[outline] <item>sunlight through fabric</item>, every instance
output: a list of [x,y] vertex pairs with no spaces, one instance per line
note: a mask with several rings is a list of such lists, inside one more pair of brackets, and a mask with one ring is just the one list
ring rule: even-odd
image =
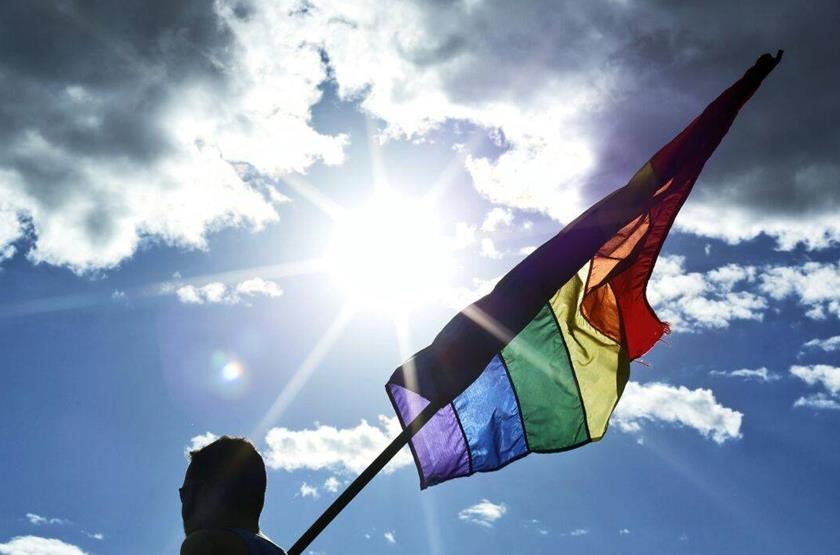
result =
[[765,54],[744,76],[716,99],[689,126],[656,153],[625,185],[595,205],[502,277],[493,291],[454,317],[429,346],[417,353],[393,373],[385,389],[404,429],[430,405],[439,409],[411,438],[410,444],[423,488],[477,472],[494,471],[530,453],[547,453],[569,450],[602,438],[629,378],[629,363],[647,353],[670,328],[656,316],[646,297],[647,285],[666,236],[705,164],[727,132],[738,112],[779,60]]
[[[422,509],[423,519],[430,555],[440,555],[442,552],[437,512],[433,498],[421,494],[418,499]],[[405,315],[397,315],[394,319],[395,330],[399,352],[401,359],[407,359],[411,356],[410,343],[411,331],[409,321]]]

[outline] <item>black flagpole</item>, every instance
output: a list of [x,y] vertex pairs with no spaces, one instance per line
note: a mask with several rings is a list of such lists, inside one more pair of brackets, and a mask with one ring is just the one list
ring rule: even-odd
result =
[[332,503],[295,543],[288,551],[288,555],[300,555],[311,543],[372,479],[408,442],[438,411],[439,407],[430,404],[414,418],[402,431],[373,461]]

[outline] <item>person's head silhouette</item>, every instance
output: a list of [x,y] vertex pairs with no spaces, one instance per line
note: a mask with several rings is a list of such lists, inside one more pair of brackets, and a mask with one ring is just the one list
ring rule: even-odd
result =
[[264,504],[266,485],[266,471],[262,457],[247,439],[224,436],[204,447],[190,452],[190,463],[186,472],[183,484],[179,491],[181,501],[184,530],[187,536],[180,553],[283,553],[266,539],[259,532],[259,520]]

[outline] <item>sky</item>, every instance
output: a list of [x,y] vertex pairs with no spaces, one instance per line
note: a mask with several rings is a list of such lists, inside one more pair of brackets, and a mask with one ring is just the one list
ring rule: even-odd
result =
[[825,553],[838,545],[839,452],[833,443],[840,416],[840,178],[835,41],[840,12],[837,2],[666,2],[619,0],[572,2],[250,0],[3,3],[0,9],[0,345],[4,360],[0,393],[0,555],[176,553],[183,536],[178,492],[190,450],[224,434],[250,437],[270,467],[263,531],[288,547],[399,430],[383,387],[394,368],[426,344],[457,311],[489,290],[500,276],[599,198],[617,188],[763,53],[785,48],[785,57],[745,108],[705,169],[666,242],[648,289],[649,300],[673,332],[631,368],[631,378],[604,440],[567,453],[529,456],[499,471],[447,482],[421,492],[410,454],[402,451],[311,546],[311,553]]

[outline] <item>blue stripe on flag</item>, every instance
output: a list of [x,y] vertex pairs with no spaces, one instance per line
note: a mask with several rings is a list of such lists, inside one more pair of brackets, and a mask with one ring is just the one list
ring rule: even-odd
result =
[[469,445],[472,461],[473,471],[485,471],[494,470],[527,453],[527,448],[517,401],[501,357],[497,355],[487,366],[477,380],[455,399],[454,403]]

